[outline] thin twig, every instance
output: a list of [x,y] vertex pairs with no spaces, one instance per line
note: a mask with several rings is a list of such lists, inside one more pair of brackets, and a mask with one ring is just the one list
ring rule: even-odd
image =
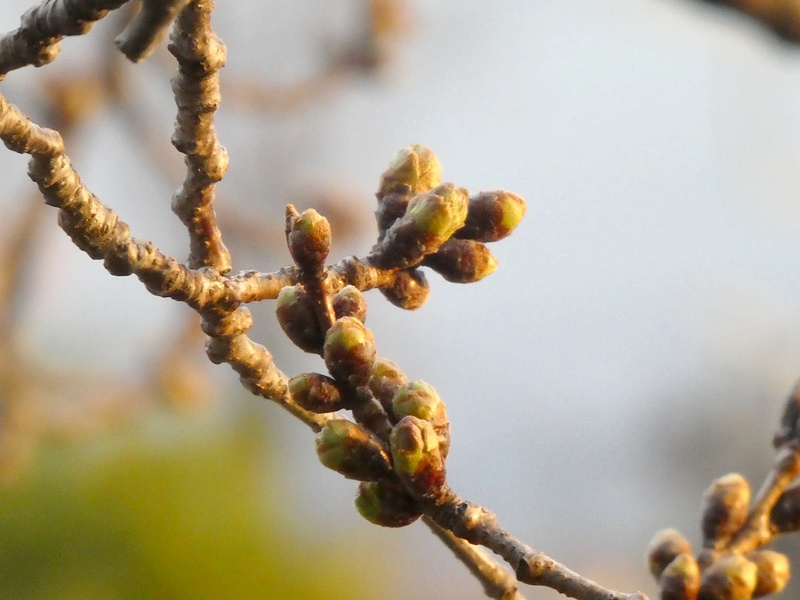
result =
[[189,0],[143,0],[141,9],[115,40],[116,45],[125,56],[133,62],[137,62],[151,55],[165,36],[169,27],[177,14],[188,4]]

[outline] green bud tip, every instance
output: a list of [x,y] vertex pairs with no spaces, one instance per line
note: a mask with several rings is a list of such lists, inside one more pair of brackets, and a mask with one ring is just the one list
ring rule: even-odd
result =
[[456,188],[453,184],[447,183],[438,186],[425,194],[417,196],[409,202],[406,214],[413,222],[418,232],[422,235],[433,238],[432,242],[439,245],[448,239],[459,229],[463,226],[466,219],[469,199],[465,188]]
[[419,380],[400,386],[397,390],[392,401],[393,411],[398,420],[410,415],[427,421],[431,421],[441,415],[444,405],[434,388],[424,381]]
[[426,256],[422,264],[435,270],[445,279],[453,283],[471,283],[479,281],[494,272],[498,266],[495,258],[484,244],[470,239],[462,239],[450,238],[434,253]]
[[289,389],[294,401],[304,409],[317,413],[325,413],[336,412],[344,407],[344,401],[339,390],[332,379],[318,373],[304,373],[289,379]]
[[302,267],[321,266],[324,262],[330,250],[331,240],[331,229],[328,220],[313,209],[309,209],[298,215],[291,203],[287,208],[287,239],[290,251],[295,261]]
[[353,387],[357,387],[368,383],[376,356],[373,334],[359,320],[353,317],[342,317],[335,322],[326,335],[323,351],[323,357],[328,370],[335,379]]
[[301,285],[282,287],[278,294],[276,306],[276,316],[281,327],[289,339],[300,348],[309,353],[321,353],[324,338],[312,306],[305,291]]
[[387,169],[382,176],[378,193],[379,197],[408,188],[414,194],[424,192],[441,184],[441,166],[435,154],[428,148],[418,144],[414,144],[398,152],[392,159]]
[[486,192],[482,192],[470,199],[468,213],[464,227],[456,233],[456,237],[475,240],[486,243],[498,241],[510,235],[523,219],[526,211],[526,206],[524,200],[515,194],[501,190]]
[[419,470],[434,452],[438,453],[439,445],[437,437],[430,423],[421,419],[411,416],[406,416],[393,429],[391,435],[391,447],[396,469],[404,473],[413,474]]
[[388,455],[381,444],[366,431],[358,425],[346,419],[334,419],[327,422],[317,435],[315,441],[317,454],[321,463],[328,468],[338,472],[347,478],[361,480],[376,480],[388,476],[391,471]]
[[366,318],[367,306],[364,296],[355,286],[348,285],[334,295],[332,302],[333,309],[337,319],[347,316],[353,317],[364,323]]

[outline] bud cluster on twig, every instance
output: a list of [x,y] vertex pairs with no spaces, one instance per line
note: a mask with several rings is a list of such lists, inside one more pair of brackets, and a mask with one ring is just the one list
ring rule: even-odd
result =
[[773,467],[755,498],[751,502],[751,488],[746,479],[735,472],[714,480],[703,494],[701,513],[702,551],[694,553],[690,544],[677,530],[669,529],[659,531],[652,540],[647,553],[649,568],[659,585],[661,600],[748,600],[782,592],[790,579],[790,564],[787,555],[763,548],[778,535],[800,530],[800,485],[791,485],[800,475],[800,383],[786,402],[779,428],[772,440],[777,452]]

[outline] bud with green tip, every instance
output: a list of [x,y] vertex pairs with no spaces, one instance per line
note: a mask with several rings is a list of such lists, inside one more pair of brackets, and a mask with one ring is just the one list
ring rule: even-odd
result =
[[800,485],[796,485],[787,489],[780,497],[773,508],[771,514],[771,523],[779,532],[784,533],[795,532],[800,530]]
[[501,190],[486,192],[482,192],[476,196],[470,198],[467,218],[464,226],[454,235],[458,238],[469,239],[487,243],[498,241],[510,235],[522,220],[526,211],[525,201],[520,197],[512,193]]
[[396,364],[384,358],[377,357],[369,383],[369,388],[375,398],[379,400],[387,413],[391,415],[393,413],[392,402],[395,393],[399,387],[408,381],[406,376]]
[[441,166],[434,152],[423,145],[415,144],[400,150],[392,159],[386,171],[382,174],[379,188],[376,195],[379,199],[389,194],[408,190],[413,194],[425,192],[441,184]]
[[332,306],[337,319],[346,316],[354,317],[363,323],[365,322],[367,310],[367,306],[366,301],[362,293],[354,286],[348,285],[334,295],[332,302]]
[[455,283],[470,283],[477,282],[495,271],[497,267],[497,261],[485,245],[470,239],[449,239],[434,253],[426,256],[422,264],[435,270],[447,281]]
[[703,572],[698,600],[750,600],[756,587],[758,574],[756,565],[745,557],[737,555],[728,555],[715,562]]
[[331,240],[331,229],[328,220],[313,209],[306,210],[302,214],[298,214],[293,205],[289,204],[286,209],[286,233],[289,250],[295,262],[301,270],[313,272],[321,270],[330,250]]
[[376,357],[376,353],[373,334],[359,320],[353,317],[342,317],[336,321],[326,334],[323,352],[324,361],[330,373],[336,381],[354,388],[368,384]]
[[781,553],[770,550],[757,550],[747,554],[746,558],[755,564],[757,568],[757,582],[753,597],[756,598],[772,594],[780,593],[786,586],[790,578],[790,562],[787,556]]
[[383,269],[396,268],[404,269],[418,265],[426,255],[437,251],[441,245],[463,226],[467,214],[468,198],[466,191],[448,183],[439,186],[424,194],[416,196],[409,202],[405,215],[391,226],[383,239],[372,250],[368,258],[371,264]]
[[359,484],[358,491],[355,501],[356,510],[368,521],[379,526],[396,528],[406,526],[416,521],[422,515],[415,500],[409,495],[407,491],[398,485],[383,480],[374,482],[363,482]]
[[698,563],[690,553],[684,553],[676,556],[666,567],[661,574],[659,579],[660,595],[660,600],[696,600],[701,582],[701,573]]
[[390,437],[391,452],[395,471],[408,490],[416,497],[435,501],[445,490],[445,470],[444,459],[440,451],[438,437],[430,422],[411,416],[406,416],[393,427]]
[[744,477],[737,473],[731,473],[712,482],[703,495],[701,524],[704,540],[704,548],[720,548],[735,535],[745,522],[747,518],[751,496],[750,486]]
[[430,288],[424,272],[418,269],[411,269],[396,272],[393,283],[389,286],[380,288],[381,293],[394,305],[406,310],[415,310],[424,305],[428,298],[430,292]]
[[647,549],[647,558],[649,570],[655,579],[658,580],[667,565],[673,561],[678,555],[685,554],[692,555],[692,549],[690,544],[680,532],[672,528],[658,530],[650,542]]
[[413,416],[431,423],[438,438],[439,446],[443,459],[447,456],[450,444],[450,428],[445,405],[433,387],[424,381],[419,380],[402,385],[398,388],[392,400],[392,415],[399,420],[406,416]]
[[345,402],[340,391],[337,387],[334,380],[319,373],[304,373],[289,379],[289,389],[293,399],[298,405],[307,410],[316,413],[329,413],[338,411],[345,407]]
[[324,337],[311,301],[306,292],[301,285],[283,287],[280,291],[277,298],[276,314],[279,324],[287,336],[296,346],[309,353],[321,354]]
[[346,419],[333,419],[326,423],[316,437],[316,450],[321,463],[328,468],[342,474],[345,478],[365,481],[376,481],[389,475],[391,471],[389,457],[381,442],[357,424]]

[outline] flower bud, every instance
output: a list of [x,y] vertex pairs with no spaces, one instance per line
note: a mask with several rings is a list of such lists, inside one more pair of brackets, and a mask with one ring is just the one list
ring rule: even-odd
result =
[[368,522],[385,527],[401,527],[411,524],[422,515],[414,500],[407,491],[398,485],[394,485],[385,481],[360,482],[355,500],[356,509]]
[[383,240],[374,247],[369,256],[370,263],[380,268],[399,268],[404,269],[418,265],[426,254],[433,253],[463,225],[467,213],[468,199],[466,191],[448,183],[439,186],[424,194],[416,196],[409,202],[405,215],[390,227]]
[[421,307],[426,301],[430,292],[430,288],[424,273],[418,269],[410,269],[397,272],[393,283],[390,287],[381,287],[380,291],[392,304],[406,310],[415,310]]
[[379,189],[377,193],[378,198],[382,198],[389,194],[398,192],[402,193],[406,188],[413,194],[425,192],[441,184],[441,166],[435,154],[428,148],[418,144],[414,144],[398,152],[391,161],[386,171],[382,174]]
[[696,600],[701,580],[701,572],[698,564],[691,554],[683,553],[675,557],[666,567],[659,578],[660,600]]
[[286,231],[288,247],[293,259],[300,269],[312,272],[321,270],[330,250],[331,240],[331,229],[328,220],[313,209],[306,210],[302,214],[298,214],[293,205],[289,204],[286,210]]
[[731,539],[746,521],[751,497],[750,486],[744,477],[736,473],[731,473],[714,481],[703,494],[701,527],[704,539],[704,548],[718,548]]
[[438,438],[440,451],[444,460],[447,456],[450,444],[450,430],[445,405],[433,387],[421,380],[402,385],[398,388],[392,400],[392,413],[398,421],[406,416],[413,416],[431,423]]
[[757,550],[747,554],[746,558],[755,564],[757,568],[757,581],[753,597],[756,598],[767,595],[780,593],[786,586],[790,578],[790,562],[787,556],[781,553],[770,550]]
[[376,481],[389,475],[391,468],[388,455],[380,441],[375,438],[368,432],[355,423],[346,419],[333,419],[326,423],[316,437],[316,450],[321,463],[328,468],[342,474],[345,478],[366,481]]
[[441,246],[437,252],[426,256],[422,264],[435,270],[447,281],[455,283],[472,283],[482,279],[495,271],[498,263],[489,250],[484,244],[468,239],[455,239],[451,238]]
[[353,317],[342,317],[336,321],[326,334],[323,352],[323,357],[328,370],[335,380],[354,388],[367,384],[371,375],[376,356],[373,334],[359,320]]
[[690,543],[684,538],[680,532],[672,528],[666,528],[658,531],[654,536],[648,546],[647,553],[648,566],[651,573],[657,581],[667,565],[673,561],[678,555],[685,554],[692,555],[692,549]]
[[467,217],[464,226],[454,236],[458,238],[469,239],[486,243],[498,241],[510,235],[519,224],[526,213],[526,203],[520,196],[499,189],[498,191],[482,192],[476,196],[470,198]]
[[337,319],[346,316],[350,316],[355,318],[364,323],[366,318],[367,306],[364,296],[355,286],[348,285],[334,295],[332,302],[334,312]]
[[345,403],[339,390],[336,386],[334,380],[319,373],[304,373],[289,379],[289,389],[293,399],[300,407],[315,413],[328,413],[335,412],[344,408]]
[[320,354],[322,349],[324,337],[310,299],[300,284],[281,288],[277,298],[276,315],[281,327],[289,339],[297,346],[306,352]]
[[445,477],[444,460],[440,451],[438,438],[431,423],[413,416],[406,416],[393,427],[390,437],[391,452],[395,471],[408,490],[417,497],[428,499],[435,499],[444,491]]
[[796,485],[787,489],[780,497],[773,508],[771,514],[771,523],[776,527],[779,532],[784,533],[794,532],[800,530],[800,485]]
[[739,555],[728,555],[715,562],[703,572],[698,600],[750,600],[756,587],[757,579],[757,567],[753,562]]
[[395,393],[399,387],[408,381],[405,375],[396,364],[383,358],[378,357],[376,361],[374,367],[369,383],[369,388],[375,398],[379,400],[388,414],[393,414],[392,401]]

